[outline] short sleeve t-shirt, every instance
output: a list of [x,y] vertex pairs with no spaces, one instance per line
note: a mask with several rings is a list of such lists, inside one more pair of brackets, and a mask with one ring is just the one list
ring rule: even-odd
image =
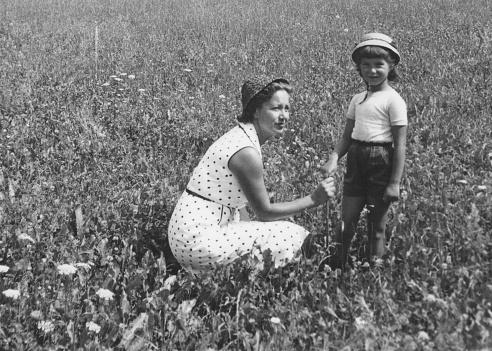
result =
[[406,103],[396,91],[392,88],[387,90],[375,92],[363,92],[355,95],[350,102],[346,118],[355,120],[355,123],[351,138],[368,142],[393,142],[393,138],[391,128],[393,126],[404,126],[408,125]]

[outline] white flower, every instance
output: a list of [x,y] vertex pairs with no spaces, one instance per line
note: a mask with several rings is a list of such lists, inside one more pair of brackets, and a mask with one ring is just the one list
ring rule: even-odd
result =
[[142,88],[140,88],[139,87],[138,92],[145,92],[146,90]]
[[20,291],[18,290],[12,289],[8,289],[4,291],[3,290],[3,294],[7,297],[14,299],[12,300],[16,300],[18,299],[20,295]]
[[426,301],[431,302],[435,302],[437,300],[435,296],[433,294],[429,294],[423,299]]
[[192,70],[190,69],[184,69],[185,72],[192,72]]
[[4,273],[9,271],[9,267],[4,265],[0,265],[0,273]]
[[101,298],[107,300],[113,300],[114,294],[114,293],[109,290],[105,289],[100,289],[95,293]]
[[58,265],[57,267],[59,274],[66,275],[71,275],[76,273],[77,272],[77,268],[72,265],[68,264],[61,264],[63,265]]
[[177,275],[172,275],[165,280],[163,288],[169,290],[171,290],[172,285],[175,283],[177,277],[175,276]]
[[128,78],[131,79],[135,79],[135,75],[128,75]]
[[417,338],[422,341],[426,341],[430,340],[430,338],[428,334],[424,331],[419,331],[418,334]]
[[86,323],[86,326],[89,331],[92,331],[96,333],[96,334],[100,332],[101,328],[99,325],[91,321],[91,322]]
[[39,320],[43,318],[43,316],[42,312],[38,310],[35,310],[30,313],[31,318],[38,320]]
[[31,237],[28,235],[24,233],[20,233],[22,234],[18,235],[17,239],[20,240],[27,240],[33,242],[31,243],[35,243],[35,240]]
[[335,18],[339,19],[341,17],[338,15],[336,15]]
[[116,78],[118,76],[115,75],[111,75],[110,78]]
[[218,98],[221,99],[225,99],[225,95],[219,95]]
[[344,32],[348,32],[349,31],[347,27],[345,30],[344,28]]
[[486,190],[487,188],[487,186],[483,185],[477,186],[477,189],[480,190]]
[[120,73],[120,76],[125,76],[128,74],[126,73]]
[[106,82],[101,85],[101,86],[106,87],[104,86],[108,86],[111,84],[108,82]]
[[52,322],[50,321],[41,321],[39,322],[38,323],[38,329],[39,329],[45,333],[48,333],[53,331],[54,330],[54,326]]
[[116,78],[112,78],[116,81],[118,82],[123,80],[122,79],[117,77]]
[[281,322],[279,318],[277,317],[271,317],[270,321],[273,323],[278,324],[282,323]]
[[75,264],[76,267],[80,267],[85,269],[89,269],[92,267],[87,263],[80,262]]
[[356,317],[355,322],[356,325],[359,326],[363,326],[367,324],[367,320],[366,322],[363,318],[359,317]]
[[467,180],[457,180],[457,183],[466,185],[468,183]]

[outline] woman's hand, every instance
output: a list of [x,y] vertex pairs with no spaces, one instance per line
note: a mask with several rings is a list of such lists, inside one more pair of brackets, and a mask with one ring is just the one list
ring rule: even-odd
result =
[[333,197],[336,191],[335,181],[333,177],[329,177],[320,182],[315,190],[311,195],[311,197],[316,206],[317,206],[326,202],[327,202],[330,197]]

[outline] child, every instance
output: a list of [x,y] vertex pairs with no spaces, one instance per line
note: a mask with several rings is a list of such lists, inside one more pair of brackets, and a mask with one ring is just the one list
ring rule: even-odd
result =
[[352,58],[356,65],[357,70],[367,85],[367,90],[354,96],[351,101],[348,109],[345,129],[328,161],[322,168],[323,173],[330,175],[336,170],[338,160],[347,153],[346,171],[344,179],[341,216],[342,222],[337,226],[335,244],[327,261],[332,269],[339,268],[343,270],[347,260],[350,244],[355,233],[362,210],[367,204],[368,244],[367,256],[370,262],[375,256],[379,258],[384,254],[385,244],[385,231],[390,203],[399,199],[399,187],[405,160],[407,121],[406,103],[388,82],[398,79],[396,67],[400,60],[400,55],[393,41],[389,36],[379,33],[371,33],[365,35],[353,51]]

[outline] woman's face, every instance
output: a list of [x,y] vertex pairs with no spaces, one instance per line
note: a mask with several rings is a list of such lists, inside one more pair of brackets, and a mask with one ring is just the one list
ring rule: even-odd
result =
[[277,90],[269,100],[262,104],[262,106],[256,110],[254,122],[261,144],[272,137],[282,135],[287,127],[287,123],[290,117],[290,95],[284,90]]

